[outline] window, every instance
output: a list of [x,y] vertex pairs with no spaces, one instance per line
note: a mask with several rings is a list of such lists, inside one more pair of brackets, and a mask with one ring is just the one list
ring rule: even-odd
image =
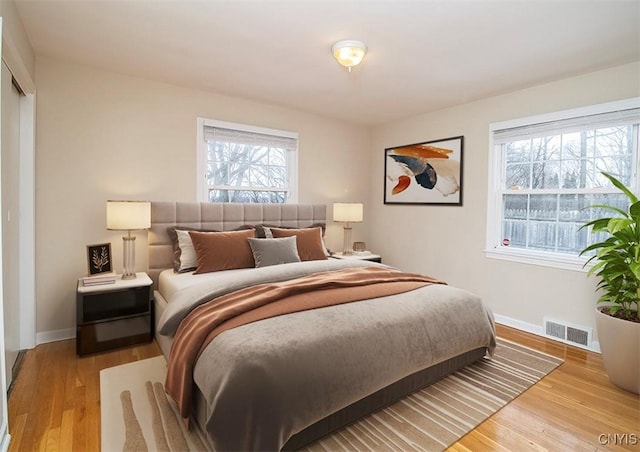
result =
[[595,236],[585,229],[580,230],[581,225],[600,215],[593,209],[585,209],[586,206],[606,203],[627,209],[627,199],[600,173],[605,172],[612,174],[633,190],[638,189],[638,144],[640,117],[640,98],[523,119],[490,125],[491,141],[487,241],[487,256],[503,259],[565,268],[580,269],[586,259],[578,256],[582,249],[601,237]]
[[276,203],[297,202],[297,133],[198,118],[198,195],[200,201],[211,202]]

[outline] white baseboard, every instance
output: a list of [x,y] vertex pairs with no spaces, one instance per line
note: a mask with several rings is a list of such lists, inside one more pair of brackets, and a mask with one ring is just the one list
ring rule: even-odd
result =
[[[581,347],[580,345],[563,341],[551,336],[546,335],[542,326],[529,323],[498,314],[494,314],[495,321],[497,323],[559,342],[600,353],[599,343],[593,340],[590,347]],[[40,344],[75,338],[76,330],[73,328],[56,330],[37,333],[36,342],[38,345]]]
[[75,338],[76,334],[76,328],[67,328],[69,329],[51,330],[53,331],[38,332],[36,336],[36,345],[63,340]]
[[564,341],[552,336],[546,335],[542,326],[529,323],[498,314],[494,314],[494,318],[497,323],[530,333],[549,339],[569,345],[595,352],[600,353],[599,343],[596,341],[592,341],[590,347],[584,347],[578,344],[575,344],[571,342]]

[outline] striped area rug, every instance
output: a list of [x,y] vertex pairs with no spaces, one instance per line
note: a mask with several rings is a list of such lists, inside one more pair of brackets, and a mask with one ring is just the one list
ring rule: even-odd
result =
[[[305,450],[312,451],[441,451],[459,439],[561,364],[563,360],[500,339],[493,359],[483,359],[412,395],[308,446]],[[166,370],[166,363],[163,356],[106,369],[100,372],[102,451],[204,451],[206,442],[194,429],[188,431],[180,421],[175,406],[166,398],[162,386]]]

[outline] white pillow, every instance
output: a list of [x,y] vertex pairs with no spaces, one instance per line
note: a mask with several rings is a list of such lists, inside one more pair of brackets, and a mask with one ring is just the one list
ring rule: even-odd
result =
[[197,268],[197,259],[195,250],[193,243],[189,234],[189,231],[176,229],[177,236],[181,254],[180,255],[180,264],[179,271],[184,271],[189,269],[193,269]]

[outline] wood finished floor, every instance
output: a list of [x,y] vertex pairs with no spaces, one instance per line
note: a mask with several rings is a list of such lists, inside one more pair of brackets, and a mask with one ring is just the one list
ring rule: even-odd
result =
[[[564,359],[564,364],[452,446],[449,451],[520,451],[533,450],[563,451],[640,450],[640,397],[617,388],[610,383],[604,371],[600,355],[498,325],[498,336]],[[11,436],[9,451],[100,451],[99,371],[105,368],[159,355],[160,351],[155,342],[147,344],[81,358],[76,357],[74,339],[41,345],[28,352],[9,399],[9,429]],[[617,438],[619,445],[612,444]]]

